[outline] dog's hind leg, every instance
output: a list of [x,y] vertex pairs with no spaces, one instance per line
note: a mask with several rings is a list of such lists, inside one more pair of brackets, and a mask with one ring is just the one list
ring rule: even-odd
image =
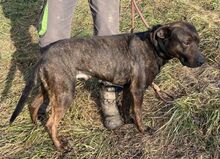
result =
[[50,116],[46,124],[46,126],[55,146],[58,150],[66,149],[68,148],[66,144],[61,142],[57,135],[57,128],[60,121],[71,104],[74,95],[75,87],[75,82],[74,84],[72,83],[74,82],[65,80],[66,81],[57,81],[53,83],[53,88],[49,88],[52,90],[49,96],[51,104],[51,109],[52,111]]
[[36,124],[37,122],[37,117],[38,111],[40,107],[43,102],[43,96],[41,90],[39,93],[35,98],[33,102],[29,107],[30,115],[33,123]]
[[[33,102],[29,107],[30,115],[33,122],[34,123],[36,124],[37,123],[37,119],[39,114],[39,109],[41,109],[41,107],[43,104],[47,104],[43,106],[46,108],[48,104],[48,103],[45,102],[48,98],[47,92],[46,91],[43,85],[44,84],[41,84],[41,88],[39,92],[35,98]],[[44,111],[46,111],[45,109]]]

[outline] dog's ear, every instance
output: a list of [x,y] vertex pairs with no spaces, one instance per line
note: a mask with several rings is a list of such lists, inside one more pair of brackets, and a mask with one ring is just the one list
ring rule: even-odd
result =
[[154,37],[156,40],[157,37],[161,39],[163,39],[168,38],[171,34],[171,30],[169,26],[170,25],[164,25],[166,26],[162,26],[157,29],[154,33]]
[[171,27],[168,25],[158,25],[152,29],[152,34],[150,34],[151,41],[152,41],[155,47],[158,47],[158,41],[160,38],[163,42],[163,40],[170,37],[171,35],[171,31],[172,33]]

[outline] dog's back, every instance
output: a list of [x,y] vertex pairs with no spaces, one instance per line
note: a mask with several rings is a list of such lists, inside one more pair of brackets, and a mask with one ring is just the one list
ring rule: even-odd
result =
[[[80,38],[65,40],[59,42],[53,45],[46,53],[43,58],[44,63],[48,66],[49,65],[55,69],[59,66],[59,69],[63,69],[68,72],[71,77],[71,75],[75,76],[78,70],[86,74],[94,76],[112,82],[116,84],[122,85],[128,81],[129,81],[132,73],[132,67],[139,62],[140,62],[148,56],[144,47],[143,46],[146,42],[141,39],[144,33],[143,33],[139,35],[131,34],[124,34],[120,35],[99,37],[85,38]],[[131,50],[131,46],[132,44],[132,49],[136,48],[137,49],[141,48],[143,51],[137,50],[137,52]],[[153,55],[149,55],[149,60]]]

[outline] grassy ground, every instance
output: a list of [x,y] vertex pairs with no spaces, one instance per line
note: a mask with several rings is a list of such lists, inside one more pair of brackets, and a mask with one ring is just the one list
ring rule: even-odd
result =
[[[0,131],[0,158],[141,158],[148,159],[195,158],[207,159],[214,158],[220,158],[220,55],[220,4],[219,0],[157,0],[144,0],[139,3],[150,26],[160,23],[161,24],[178,20],[187,20],[195,25],[200,35],[201,39],[200,47],[207,59],[206,64],[200,68],[194,69],[190,69],[182,66],[177,60],[173,60],[163,68],[161,73],[155,81],[161,88],[174,96],[174,103],[170,104],[166,104],[157,99],[152,89],[148,89],[145,94],[143,116],[145,124],[158,130],[153,136],[143,135],[139,134],[134,125],[126,125],[115,131],[107,131],[103,126],[101,121],[100,110],[96,105],[99,98],[99,85],[96,81],[84,82],[78,82],[76,99],[71,108],[65,116],[60,125],[59,130],[59,134],[67,138],[73,150],[69,153],[63,154],[55,150],[49,137],[41,124],[37,126],[32,124],[26,107],[13,125],[9,126],[8,121],[31,70],[31,67],[36,61],[39,56],[36,27],[42,2],[35,0],[22,0],[18,1],[10,0],[1,0],[0,13]],[[72,31],[72,36],[85,36],[92,35],[92,22],[89,9],[86,0],[80,0],[77,7]],[[122,0],[121,7],[121,32],[129,32],[130,26],[130,21],[129,0]],[[136,31],[141,31],[146,30],[138,15],[136,17]]]

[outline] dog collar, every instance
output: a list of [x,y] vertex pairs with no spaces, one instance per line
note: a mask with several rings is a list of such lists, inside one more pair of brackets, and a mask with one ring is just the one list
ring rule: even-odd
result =
[[159,27],[161,26],[159,25],[152,29],[150,34],[149,37],[150,42],[151,42],[155,49],[158,56],[166,60],[168,60],[172,58],[169,53],[164,44],[163,40],[159,38],[156,39],[154,36],[154,31]]
[[172,58],[171,57],[169,53],[164,45],[163,41],[161,40],[163,39],[158,39],[157,41],[157,45],[155,46],[158,56],[168,60]]

